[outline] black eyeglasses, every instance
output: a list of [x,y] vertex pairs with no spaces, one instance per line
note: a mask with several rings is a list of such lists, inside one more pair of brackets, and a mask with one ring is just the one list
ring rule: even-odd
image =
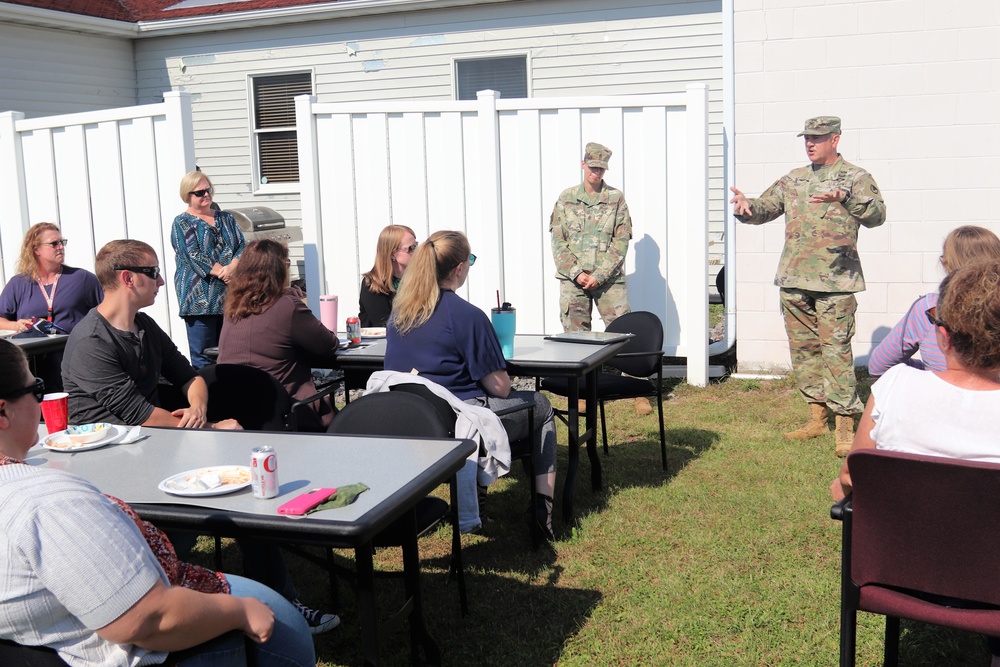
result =
[[418,243],[416,242],[410,245],[399,249],[398,252],[405,252],[412,255],[418,247]]
[[15,400],[29,393],[33,394],[38,403],[42,403],[45,393],[45,385],[43,380],[39,378],[35,378],[33,383],[29,386],[18,389],[3,398],[7,400]]
[[197,197],[205,197],[206,195],[210,195],[214,193],[214,188],[206,188],[208,189],[195,190],[189,192],[189,196],[193,195]]
[[476,263],[477,257],[475,254],[470,253],[468,261],[470,267],[474,265]]
[[158,266],[115,266],[112,270],[117,271],[126,270],[143,274],[154,280],[158,279],[160,276],[160,270]]
[[68,243],[68,239],[64,239],[56,240],[57,241],[39,243],[38,246],[49,246],[54,249],[60,247],[65,247]]
[[950,329],[946,323],[942,320],[937,317],[936,312],[936,306],[925,311],[927,318],[932,325],[945,328],[946,330],[950,331]]

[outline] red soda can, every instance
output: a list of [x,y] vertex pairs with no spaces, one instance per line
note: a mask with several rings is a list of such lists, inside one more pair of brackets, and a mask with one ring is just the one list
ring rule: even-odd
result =
[[253,496],[257,498],[268,499],[276,497],[279,493],[277,470],[277,461],[276,454],[270,445],[252,449],[251,472],[251,479]]
[[356,344],[361,342],[361,332],[360,321],[358,317],[350,317],[346,319],[347,333],[350,343],[354,343]]

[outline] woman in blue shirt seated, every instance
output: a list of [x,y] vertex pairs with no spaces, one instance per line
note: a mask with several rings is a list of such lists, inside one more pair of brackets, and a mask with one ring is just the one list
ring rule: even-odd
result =
[[[547,539],[553,539],[551,516],[556,470],[554,415],[548,399],[538,392],[513,391],[499,341],[486,314],[454,293],[464,285],[475,259],[466,236],[458,231],[439,231],[419,245],[409,262],[395,298],[387,330],[386,369],[402,372],[418,371],[421,376],[443,386],[467,403],[488,407],[495,411],[526,401],[534,403],[534,439],[537,449],[534,453],[537,504],[528,514]],[[528,437],[530,427],[525,410],[500,418],[509,437],[513,440]]]

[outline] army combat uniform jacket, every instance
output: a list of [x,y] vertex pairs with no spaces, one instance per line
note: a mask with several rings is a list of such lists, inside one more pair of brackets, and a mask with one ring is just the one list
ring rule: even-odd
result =
[[589,194],[582,183],[578,186],[564,190],[559,197],[550,218],[550,228],[552,249],[559,279],[574,281],[581,272],[589,272],[601,285],[620,276],[632,233],[631,218],[622,192],[603,183],[601,191],[593,195]]
[[[751,215],[735,217],[742,222],[750,224],[766,223],[784,214],[786,223],[784,246],[774,282],[778,287],[830,293],[841,292],[850,293],[864,291],[865,284],[857,248],[859,224],[873,229],[885,222],[886,208],[879,189],[870,173],[838,157],[836,163],[816,169],[811,165],[793,170],[776,182],[758,198],[750,199]],[[851,193],[846,202],[812,203],[808,201],[811,196],[837,190]]]

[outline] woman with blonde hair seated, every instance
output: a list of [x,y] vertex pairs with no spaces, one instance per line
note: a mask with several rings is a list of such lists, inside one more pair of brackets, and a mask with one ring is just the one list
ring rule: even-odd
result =
[[418,245],[413,230],[405,225],[389,225],[381,231],[377,244],[376,256],[372,269],[363,275],[359,299],[359,319],[361,327],[385,327],[403,274]]
[[[903,317],[873,351],[868,364],[869,373],[874,376],[881,376],[896,364],[904,363],[919,369],[945,370],[945,357],[937,346],[935,329],[923,314],[938,304],[938,293],[932,292],[917,299]],[[1000,239],[991,231],[982,227],[966,225],[952,230],[945,239],[940,262],[946,274],[973,262],[1000,259]],[[919,351],[921,359],[915,360],[911,357]]]
[[545,538],[553,539],[551,516],[556,470],[554,414],[547,398],[538,392],[512,391],[501,346],[490,321],[484,312],[454,293],[463,286],[476,259],[464,234],[456,231],[437,231],[418,247],[410,261],[396,297],[388,327],[385,369],[405,373],[414,372],[444,387],[464,402],[497,411],[524,402],[534,402],[534,424],[528,424],[525,410],[504,416],[500,419],[511,440],[522,439],[534,430],[534,456],[537,505],[529,510],[529,518]]
[[[11,277],[0,295],[0,330],[9,330],[17,333],[27,331],[37,320],[46,320],[52,324],[56,332],[69,333],[86,314],[100,303],[103,297],[103,290],[97,277],[89,271],[65,265],[65,251],[68,241],[62,235],[60,228],[52,222],[41,222],[30,227],[23,239],[16,267],[17,273]],[[61,369],[62,351],[45,354],[35,358],[35,368],[51,391],[62,391]]]
[[[219,346],[219,363],[248,365],[268,372],[283,385],[294,401],[306,398],[315,393],[308,356],[331,356],[340,344],[337,337],[320,322],[303,302],[301,292],[288,286],[290,261],[287,247],[277,241],[266,239],[251,242],[247,247],[229,285]],[[300,430],[325,431],[335,413],[328,398],[323,398],[301,412],[299,422]]]

